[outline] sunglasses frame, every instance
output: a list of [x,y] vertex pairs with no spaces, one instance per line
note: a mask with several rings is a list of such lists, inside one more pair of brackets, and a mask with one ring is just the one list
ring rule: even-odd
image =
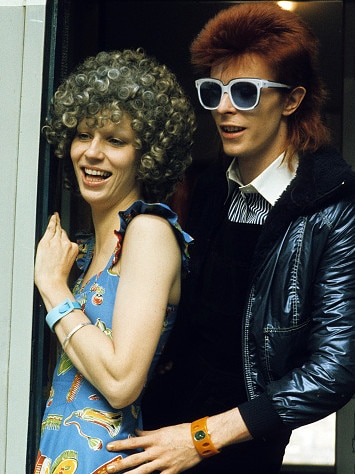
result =
[[[219,106],[223,97],[224,93],[227,93],[234,107],[239,110],[246,111],[256,108],[259,103],[262,88],[275,88],[292,89],[292,87],[288,85],[281,83],[271,81],[258,78],[239,78],[230,80],[226,85],[218,79],[212,78],[203,78],[195,80],[195,85],[198,91],[198,95],[200,103],[202,107],[208,110],[216,110]],[[235,83],[245,82],[253,84],[256,88],[256,100],[254,105],[250,107],[241,107],[236,104],[233,99],[231,92],[231,88]],[[211,82],[217,84],[221,87],[221,94],[219,102],[216,107],[209,107],[203,104],[201,97],[201,85],[206,82]]]

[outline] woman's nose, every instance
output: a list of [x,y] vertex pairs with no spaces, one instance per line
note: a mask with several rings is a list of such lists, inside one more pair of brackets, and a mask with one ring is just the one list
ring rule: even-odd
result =
[[88,144],[88,146],[85,152],[85,156],[92,159],[100,159],[104,158],[104,154],[103,149],[102,142],[99,137],[94,137]]

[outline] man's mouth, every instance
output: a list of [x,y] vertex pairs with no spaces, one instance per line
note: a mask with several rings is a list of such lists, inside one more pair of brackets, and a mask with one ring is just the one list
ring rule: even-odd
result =
[[221,130],[225,133],[237,133],[242,131],[246,129],[244,127],[230,126],[221,126]]

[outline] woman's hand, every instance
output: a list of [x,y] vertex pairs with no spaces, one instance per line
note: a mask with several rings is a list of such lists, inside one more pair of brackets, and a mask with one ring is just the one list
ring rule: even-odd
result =
[[[67,286],[68,277],[78,252],[78,245],[70,241],[65,231],[61,228],[60,219],[58,213],[54,213],[51,218],[44,234],[38,245],[35,263],[35,283],[39,290],[44,300],[48,299],[51,300],[50,295],[59,288]],[[52,302],[53,306],[57,303]]]
[[190,432],[190,423],[185,423],[150,431],[137,431],[138,437],[134,437],[119,441],[110,442],[107,446],[108,451],[118,451],[138,449],[143,449],[143,451],[133,454],[125,458],[120,461],[111,463],[107,468],[107,473],[117,473],[129,468],[136,468],[128,472],[135,474],[146,474],[158,471],[162,474],[176,474],[184,471],[199,463],[201,459],[193,444]]

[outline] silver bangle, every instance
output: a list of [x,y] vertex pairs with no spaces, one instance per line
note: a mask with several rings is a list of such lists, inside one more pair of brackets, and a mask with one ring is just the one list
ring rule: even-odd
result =
[[73,335],[79,330],[83,327],[93,324],[90,322],[84,322],[86,323],[81,323],[74,327],[68,334],[65,338],[62,344],[62,346],[63,350],[64,350],[67,344]]

